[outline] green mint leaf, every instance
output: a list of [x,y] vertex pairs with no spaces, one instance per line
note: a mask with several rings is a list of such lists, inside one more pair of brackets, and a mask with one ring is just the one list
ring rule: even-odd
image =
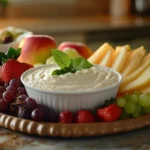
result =
[[62,69],[57,69],[52,72],[52,75],[59,75],[68,73],[70,71],[66,68]]
[[72,69],[77,70],[87,69],[93,67],[93,65],[85,59],[81,57],[74,59],[71,60],[71,63],[69,67],[72,71]]
[[66,67],[70,67],[69,66],[71,62],[70,58],[69,57],[66,53],[62,52],[59,50],[52,50],[52,54],[56,62],[60,67],[62,69]]
[[20,56],[21,52],[21,48],[19,48],[15,51],[14,55],[14,59],[16,59]]
[[6,54],[8,59],[10,58],[14,58],[15,50],[14,48],[10,47],[7,52]]

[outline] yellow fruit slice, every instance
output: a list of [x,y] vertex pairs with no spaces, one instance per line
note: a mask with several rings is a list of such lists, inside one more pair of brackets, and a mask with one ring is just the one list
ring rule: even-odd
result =
[[124,46],[120,47],[121,46],[117,47],[115,53],[114,51],[112,66],[111,64],[111,68],[119,72],[121,71],[126,62],[127,56],[127,54],[128,48]]
[[120,86],[120,88],[124,86],[128,83],[138,78],[145,69],[149,67],[147,66],[150,66],[150,52],[143,60],[141,64],[137,69],[137,71],[136,69],[133,73],[126,77],[124,77]]
[[93,64],[99,64],[100,62],[107,52],[111,47],[108,43],[105,43],[97,49],[88,59],[89,62]]
[[103,66],[110,67],[112,62],[112,56],[114,52],[114,49],[112,48],[110,48],[107,52],[106,54],[102,59],[99,64]]
[[129,57],[127,60],[125,65],[122,71],[121,72],[123,76],[124,77],[130,75],[133,71],[137,69],[141,62],[141,61],[146,54],[146,49],[145,51],[144,47],[140,47],[135,50],[133,52]]
[[126,46],[118,46],[116,47],[116,51],[114,53],[112,57],[113,61],[115,60],[120,50],[120,49],[124,48],[128,51],[127,54],[130,53],[131,53],[131,47],[128,45],[124,45]]
[[143,88],[149,85],[150,83],[150,65],[137,79],[127,84],[123,87],[119,89],[119,93],[124,93],[138,90]]

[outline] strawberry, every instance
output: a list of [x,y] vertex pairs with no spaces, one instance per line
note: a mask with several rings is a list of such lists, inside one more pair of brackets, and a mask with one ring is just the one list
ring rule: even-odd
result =
[[59,114],[59,122],[62,123],[72,123],[73,121],[73,116],[72,112],[71,112],[67,110],[62,112]]
[[21,63],[21,67],[22,66],[24,70],[28,70],[29,69],[34,67],[30,64],[25,63]]
[[118,106],[116,104],[112,104],[103,108],[98,109],[97,113],[98,117],[100,120],[110,122],[118,120],[121,115],[122,111],[122,109]]
[[21,52],[21,48],[15,49],[11,47],[10,47],[7,52],[6,54],[2,53],[0,53],[0,65],[2,65],[0,69],[0,80],[1,78],[3,82],[8,83],[9,83],[10,80],[14,78],[19,79],[23,72],[33,67],[33,66],[29,64],[23,63],[18,62],[17,59],[19,56]]
[[76,122],[79,123],[91,123],[95,121],[95,120],[94,116],[90,110],[81,110],[77,112],[76,117]]
[[9,83],[10,80],[14,78],[19,79],[20,79],[20,77],[24,71],[28,70],[30,67],[29,68],[30,64],[28,67],[28,63],[27,65],[23,64],[23,66],[21,63],[14,59],[10,59],[8,60],[2,65],[1,70],[1,77],[3,82],[8,83]]

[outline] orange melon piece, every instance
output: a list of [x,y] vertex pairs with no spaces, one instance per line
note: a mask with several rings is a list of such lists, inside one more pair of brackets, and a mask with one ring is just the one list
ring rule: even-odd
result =
[[89,62],[93,64],[99,64],[100,62],[106,54],[107,52],[111,47],[108,43],[105,43],[97,49],[88,59]]
[[146,54],[146,49],[145,51],[144,47],[140,47],[135,50],[133,52],[128,58],[124,67],[122,71],[121,72],[123,76],[124,77],[130,75],[133,71],[137,69],[141,62],[143,58]]
[[144,88],[150,84],[150,66],[145,70],[144,71],[136,80],[135,80],[131,82],[130,82],[123,87],[119,89],[119,93],[123,93],[135,91],[140,89]]
[[121,46],[117,47],[115,53],[114,51],[112,66],[111,64],[111,68],[119,72],[121,71],[126,62],[127,56],[128,48],[124,46],[120,47]]
[[112,48],[110,48],[107,52],[106,54],[102,59],[99,64],[103,66],[110,67],[112,62],[112,56],[114,52],[114,49]]
[[133,73],[126,77],[124,77],[120,86],[120,88],[124,86],[128,83],[138,78],[145,69],[149,67],[147,66],[150,66],[150,52],[143,60],[141,64],[137,69],[137,71],[136,69]]

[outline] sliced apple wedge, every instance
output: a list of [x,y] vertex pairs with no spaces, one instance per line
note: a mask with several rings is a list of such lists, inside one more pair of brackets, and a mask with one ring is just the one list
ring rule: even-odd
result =
[[89,62],[93,64],[99,64],[102,59],[106,54],[107,52],[111,47],[108,43],[105,43],[97,49],[88,59]]
[[141,47],[140,47],[133,51],[133,52],[128,58],[126,62],[125,66],[121,72],[123,76],[124,77],[130,75],[133,71],[137,69],[141,62],[143,58],[146,54],[146,51],[143,46]]
[[121,49],[123,50],[124,47],[127,51],[127,55],[129,53],[131,53],[131,47],[128,45],[124,45],[126,46],[117,46],[115,51],[112,57],[113,62],[116,58]]
[[123,87],[119,89],[119,93],[133,92],[131,91],[135,90],[135,91],[143,88],[149,85],[150,83],[150,65],[137,79],[127,84]]
[[123,79],[121,84],[120,87],[121,88],[127,84],[128,83],[138,78],[142,73],[142,71],[143,73],[145,69],[149,67],[147,66],[150,66],[150,52],[143,60],[141,64],[137,69],[138,70],[136,70],[131,74],[128,76],[124,78]]
[[122,46],[120,47],[121,46],[117,47],[115,53],[114,51],[112,66],[111,64],[111,68],[119,72],[121,71],[126,62],[128,49],[126,46]]
[[107,52],[106,54],[100,62],[99,64],[103,66],[110,67],[112,62],[112,56],[114,52],[114,49],[112,48],[110,48]]

